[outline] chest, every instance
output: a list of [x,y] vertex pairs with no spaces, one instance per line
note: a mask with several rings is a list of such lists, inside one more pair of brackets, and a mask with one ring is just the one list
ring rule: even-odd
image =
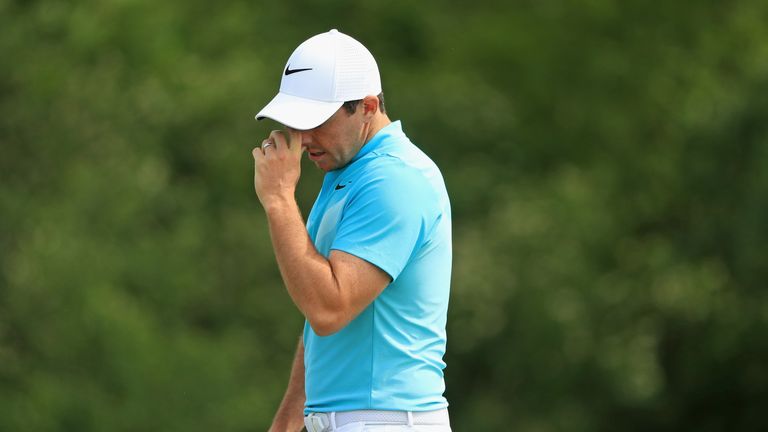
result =
[[352,188],[348,187],[337,188],[335,183],[327,187],[324,187],[314,204],[307,220],[307,229],[311,239],[319,252],[326,257],[328,257],[339,226],[343,218],[343,214]]

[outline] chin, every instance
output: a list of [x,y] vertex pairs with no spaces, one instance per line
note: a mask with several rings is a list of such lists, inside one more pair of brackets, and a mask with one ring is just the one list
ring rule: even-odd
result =
[[335,167],[331,166],[328,165],[330,164],[319,162],[315,162],[313,163],[317,166],[316,167],[325,172],[327,172],[331,171],[335,169]]

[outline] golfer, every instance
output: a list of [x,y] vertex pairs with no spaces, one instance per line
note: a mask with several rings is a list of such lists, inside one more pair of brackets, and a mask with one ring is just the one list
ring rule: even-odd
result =
[[[285,395],[271,426],[271,431],[300,431],[304,425],[308,431],[450,431],[443,373],[452,253],[450,205],[443,178],[436,165],[407,138],[399,121],[392,122],[386,114],[378,67],[371,53],[358,41],[334,29],[306,40],[291,55],[283,69],[279,93],[257,114],[256,119],[269,118],[285,126],[284,131],[274,131],[252,152],[255,162],[254,189],[265,211],[276,259],[288,293],[306,319]],[[324,182],[305,225],[294,197],[300,174],[300,159],[303,152],[325,173]]]

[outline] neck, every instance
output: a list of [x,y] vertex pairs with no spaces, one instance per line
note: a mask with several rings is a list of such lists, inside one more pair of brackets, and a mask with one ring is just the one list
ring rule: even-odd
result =
[[381,113],[376,115],[369,125],[369,129],[365,135],[364,144],[368,143],[376,134],[380,130],[391,123],[391,121],[385,113]]

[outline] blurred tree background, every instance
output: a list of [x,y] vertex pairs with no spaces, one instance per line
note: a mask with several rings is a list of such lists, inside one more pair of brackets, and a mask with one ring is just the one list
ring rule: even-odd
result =
[[[442,168],[453,203],[455,251],[446,376],[454,431],[764,431],[768,389],[768,3],[759,0],[650,2],[630,0],[439,2],[391,1],[228,2],[123,0],[0,1],[0,431],[265,431],[281,398],[303,319],[283,289],[269,243],[264,216],[253,191],[251,149],[276,125],[252,117],[276,92],[284,63],[298,42],[334,27],[363,41],[379,60],[390,118],[403,120],[406,131]],[[306,163],[298,197],[306,215],[318,189],[322,174]]]

